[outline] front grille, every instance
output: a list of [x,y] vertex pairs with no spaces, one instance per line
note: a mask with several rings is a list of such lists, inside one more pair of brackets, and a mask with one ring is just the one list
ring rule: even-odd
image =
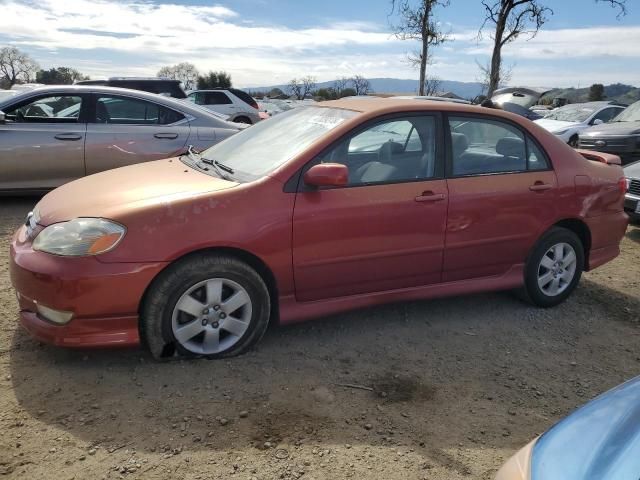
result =
[[640,195],[640,180],[636,179],[632,179],[629,186],[628,192],[635,195]]
[[[614,151],[617,149],[621,149],[624,151],[633,150],[632,139],[626,138],[601,138],[603,139],[588,137],[582,137],[579,141],[579,146],[582,148],[596,149],[602,151]],[[595,144],[600,141],[604,141],[606,145],[602,146]]]

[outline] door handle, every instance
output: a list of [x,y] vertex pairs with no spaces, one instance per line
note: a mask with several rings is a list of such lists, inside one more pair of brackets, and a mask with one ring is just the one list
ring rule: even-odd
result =
[[61,133],[63,134],[58,134],[53,137],[56,139],[66,141],[76,141],[82,139],[82,135],[77,134],[73,133]]
[[158,133],[154,134],[154,137],[160,139],[175,139],[178,137],[178,133],[172,133],[166,132],[168,133]]
[[444,200],[447,196],[444,194],[436,194],[432,191],[425,191],[419,196],[415,197],[415,201],[418,202],[424,202],[422,203],[431,202],[435,202]]
[[540,182],[536,182],[535,184],[530,186],[529,189],[532,191],[536,192],[549,190],[553,188],[553,185]]

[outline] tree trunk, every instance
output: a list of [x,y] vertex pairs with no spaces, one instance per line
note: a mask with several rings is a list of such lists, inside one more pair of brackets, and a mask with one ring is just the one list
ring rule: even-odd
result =
[[426,70],[428,51],[428,44],[426,40],[427,39],[423,39],[420,68],[420,76],[419,91],[419,95],[421,96],[425,95],[425,88]]
[[501,61],[501,51],[505,25],[506,18],[501,18],[496,27],[493,52],[492,54],[488,87],[487,94],[487,98],[491,98],[495,90],[499,88],[500,83]]

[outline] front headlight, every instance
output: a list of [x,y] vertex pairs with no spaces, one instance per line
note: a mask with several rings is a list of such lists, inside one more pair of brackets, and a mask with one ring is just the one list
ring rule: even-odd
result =
[[78,218],[70,221],[50,225],[40,232],[33,242],[33,249],[52,254],[66,256],[84,256],[97,255],[111,250],[118,244],[125,234],[125,227],[112,221],[99,218]]

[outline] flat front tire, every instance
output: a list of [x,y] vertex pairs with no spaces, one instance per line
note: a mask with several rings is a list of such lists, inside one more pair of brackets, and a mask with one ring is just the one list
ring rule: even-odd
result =
[[582,243],[575,233],[565,228],[554,227],[542,236],[533,249],[525,266],[525,284],[522,293],[526,300],[535,305],[546,308],[555,306],[567,299],[579,283],[585,262],[584,249]]
[[221,358],[234,356],[245,352],[259,341],[265,332],[269,322],[270,310],[270,297],[266,284],[257,272],[244,262],[232,257],[210,254],[205,254],[186,258],[169,267],[154,281],[144,302],[141,314],[141,335],[155,359],[166,359],[177,355],[191,357]]

